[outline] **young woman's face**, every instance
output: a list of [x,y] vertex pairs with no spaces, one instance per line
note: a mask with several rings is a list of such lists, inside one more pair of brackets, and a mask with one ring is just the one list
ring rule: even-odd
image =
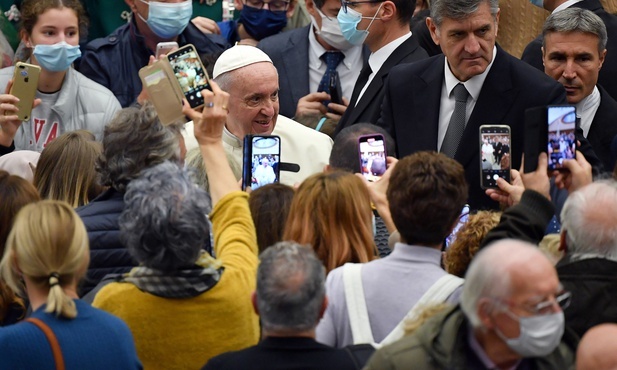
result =
[[76,12],[69,8],[64,7],[60,9],[51,8],[39,15],[38,20],[34,26],[29,40],[24,41],[29,42],[31,47],[41,44],[51,45],[64,41],[69,44],[75,46],[79,45],[79,21]]

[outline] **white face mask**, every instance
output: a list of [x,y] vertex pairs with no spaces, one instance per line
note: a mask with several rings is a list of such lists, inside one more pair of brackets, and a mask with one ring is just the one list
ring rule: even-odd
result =
[[321,28],[320,30],[315,19],[311,14],[311,21],[316,32],[324,41],[333,47],[339,50],[347,50],[354,46],[344,37],[341,31],[337,18],[332,18],[328,17],[324,14],[318,9],[316,9],[321,18]]
[[495,327],[496,334],[507,344],[509,348],[524,357],[540,357],[545,356],[553,352],[560,342],[564,332],[564,315],[562,311],[551,314],[541,315],[529,317],[518,317],[506,310],[505,312],[511,317],[519,322],[520,328],[520,334],[518,338],[507,338]]

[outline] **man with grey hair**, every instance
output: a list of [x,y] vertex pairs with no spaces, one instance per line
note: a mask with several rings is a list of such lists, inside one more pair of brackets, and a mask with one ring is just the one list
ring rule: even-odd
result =
[[550,262],[534,245],[520,241],[506,239],[495,243],[483,250],[474,257],[467,273],[460,306],[446,309],[428,321],[413,334],[377,351],[369,362],[367,369],[496,369],[573,369],[576,339],[564,334],[564,319],[562,308],[570,301],[570,294],[561,287],[555,269]]
[[260,256],[260,263],[257,273],[257,287],[252,296],[253,307],[260,316],[262,327],[262,341],[257,345],[240,351],[223,354],[211,359],[203,369],[207,370],[246,369],[249,363],[251,369],[257,370],[264,369],[270,370],[299,368],[306,369],[359,369],[349,351],[328,347],[315,341],[315,328],[327,307],[327,299],[325,293],[325,270],[321,262],[310,247],[291,242],[279,242],[265,250]]
[[[602,5],[601,0],[532,0],[531,3],[552,13],[556,14],[566,9],[585,9],[591,11],[600,17],[606,26],[608,37],[607,45],[606,47],[608,51],[605,64],[599,75],[599,82],[615,100],[617,97],[617,16],[606,11]],[[542,46],[543,46],[543,35],[540,35],[527,45],[522,55],[521,59],[525,62],[540,70],[544,70]]]
[[546,20],[543,27],[543,60],[545,73],[564,85],[568,103],[576,106],[583,134],[589,141],[595,152],[602,161],[606,170],[613,170],[615,162],[614,156],[611,152],[611,146],[613,139],[617,134],[617,124],[613,121],[617,111],[617,103],[602,86],[598,85],[598,76],[605,63],[607,36],[606,28],[601,18],[592,12],[581,8],[573,7],[551,14]]
[[386,91],[379,125],[385,128],[396,140],[398,158],[423,150],[439,151],[458,161],[464,166],[469,189],[469,205],[473,209],[498,207],[480,188],[480,154],[478,142],[479,125],[490,123],[504,123],[510,126],[512,138],[512,168],[519,168],[523,145],[525,109],[533,107],[565,103],[565,95],[563,87],[555,81],[510,55],[495,44],[499,20],[498,0],[434,0],[431,5],[431,17],[426,19],[433,41],[441,47],[443,54],[410,64],[398,66],[392,69],[385,87]]
[[[221,89],[230,95],[227,118],[223,138],[223,145],[232,161],[232,168],[242,170],[243,142],[246,135],[278,135],[281,139],[280,182],[292,186],[314,173],[321,172],[327,163],[333,141],[327,136],[279,114],[279,83],[277,71],[268,55],[256,47],[241,45],[236,45],[223,53],[217,60],[213,70],[213,80],[218,83]],[[236,179],[241,179],[241,172],[235,172]],[[208,101],[204,109],[208,109]]]

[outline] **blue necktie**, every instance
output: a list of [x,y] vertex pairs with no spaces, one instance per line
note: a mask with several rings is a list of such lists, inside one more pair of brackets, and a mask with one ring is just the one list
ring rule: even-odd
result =
[[[330,94],[330,82],[333,77],[334,76],[338,77],[338,74],[336,70],[338,66],[342,61],[345,57],[343,53],[339,51],[329,51],[322,54],[321,59],[325,61],[327,67],[318,88],[318,92],[325,92]],[[324,105],[328,106],[327,105],[331,101],[324,101]],[[337,83],[339,83],[337,77],[336,79]]]

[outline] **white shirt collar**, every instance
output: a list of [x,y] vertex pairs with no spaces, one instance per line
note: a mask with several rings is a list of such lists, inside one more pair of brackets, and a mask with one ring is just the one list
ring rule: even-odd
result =
[[586,97],[576,104],[576,113],[580,120],[580,125],[582,130],[585,137],[588,135],[593,119],[598,108],[601,102],[601,96],[598,88],[595,85],[592,93]]
[[553,11],[553,13],[563,10],[583,0],[569,0],[556,7]]
[[472,77],[468,80],[464,82],[459,81],[453,74],[449,67],[449,65],[446,58],[444,69],[445,81],[447,92],[450,97],[454,88],[458,83],[462,83],[465,87],[474,101],[477,101],[482,88],[484,82],[493,64],[497,54],[496,46],[494,46],[493,51],[493,57],[491,61],[483,73]]
[[[312,60],[318,61],[317,62],[316,68],[321,68],[319,67],[326,62],[321,59],[321,57],[324,53],[328,51],[322,46],[316,38],[315,33],[315,26],[311,24],[311,28],[309,32],[309,54],[310,52],[309,61]],[[342,63],[347,69],[351,69],[353,66],[353,61],[356,60],[362,51],[362,45],[358,46],[354,46],[346,50],[340,50],[336,49],[330,51],[341,51],[345,56]]]
[[368,62],[373,74],[380,70],[383,65],[390,55],[405,41],[412,36],[412,32],[410,32],[392,41],[373,53],[369,57]]

